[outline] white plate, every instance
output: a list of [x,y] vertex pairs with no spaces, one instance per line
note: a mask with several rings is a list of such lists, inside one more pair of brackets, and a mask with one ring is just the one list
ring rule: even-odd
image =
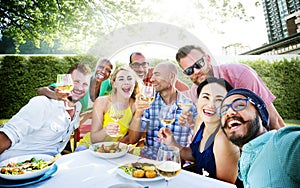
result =
[[120,143],[119,146],[120,149],[121,147],[121,151],[120,152],[112,153],[103,153],[95,151],[95,147],[97,146],[101,146],[103,143],[105,147],[106,146],[107,146],[118,143],[119,142],[99,142],[101,143],[97,143],[90,145],[89,149],[92,154],[97,157],[105,158],[106,159],[117,158],[123,156],[127,153],[129,149],[128,145],[124,144],[125,143]]
[[122,169],[118,168],[117,171],[118,174],[123,177],[130,180],[145,182],[156,181],[164,179],[163,177],[158,175],[157,177],[153,178],[139,178],[133,177],[133,176],[126,173]]
[[[53,164],[49,166],[40,170],[32,172],[27,172],[23,174],[16,175],[4,174],[0,173],[0,177],[5,179],[12,180],[21,180],[33,178],[37,177],[44,174],[46,172],[51,168]],[[51,160],[53,157],[54,156],[43,154],[33,154],[31,155],[26,155],[15,157],[5,160],[0,163],[0,167],[5,166],[9,163],[12,162],[22,162],[26,160],[29,160],[34,157],[38,160],[41,159],[45,160],[46,162]]]

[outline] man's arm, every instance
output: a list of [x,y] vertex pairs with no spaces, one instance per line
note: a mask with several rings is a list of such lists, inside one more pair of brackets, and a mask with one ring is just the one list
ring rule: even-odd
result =
[[99,81],[93,77],[91,78],[90,87],[90,99],[94,102],[97,97],[99,96],[100,88],[102,81]]
[[190,89],[187,84],[186,84],[180,80],[178,78],[175,83],[175,87],[178,91],[183,92],[181,91],[186,91]]
[[58,100],[58,98],[54,90],[55,88],[51,86],[47,87],[42,87],[38,88],[37,93],[39,95],[47,96],[49,98]]
[[1,142],[0,147],[0,154],[11,146],[12,142],[11,141],[5,133],[1,132],[0,133],[0,144]]
[[272,102],[271,104],[267,106],[267,109],[269,113],[269,117],[270,123],[269,121],[270,130],[275,129],[279,129],[285,126],[285,124],[282,118],[277,111]]

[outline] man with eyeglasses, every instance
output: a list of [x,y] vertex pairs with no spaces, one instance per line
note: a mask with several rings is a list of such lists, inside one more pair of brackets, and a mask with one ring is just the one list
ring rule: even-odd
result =
[[229,91],[223,100],[221,105],[216,112],[221,116],[221,128],[229,140],[234,144],[240,147],[242,152],[239,162],[239,178],[243,181],[244,187],[287,187],[294,188],[299,187],[300,183],[300,126],[289,126],[276,130],[268,131],[269,127],[269,114],[267,110],[266,105],[262,99],[256,94],[250,90],[243,88],[239,88]]
[[267,105],[267,108],[270,114],[270,129],[278,129],[285,126],[284,122],[274,106],[273,102],[276,98],[267,87],[262,80],[254,70],[250,67],[244,64],[230,64],[212,65],[211,58],[201,47],[191,45],[187,45],[179,49],[176,55],[176,59],[183,71],[191,80],[194,83],[186,94],[188,96],[195,102],[197,101],[197,90],[198,84],[205,80],[208,77],[212,77],[223,78],[229,82],[234,88],[247,88],[258,94],[264,101]]
[[[144,82],[150,82],[150,79],[152,75],[153,69],[153,67],[149,67],[149,63],[147,61],[146,63],[145,56],[140,52],[135,52],[131,54],[129,60],[129,65]],[[178,79],[177,79],[175,83],[175,88],[179,91],[185,91],[189,90],[189,87],[184,83]]]

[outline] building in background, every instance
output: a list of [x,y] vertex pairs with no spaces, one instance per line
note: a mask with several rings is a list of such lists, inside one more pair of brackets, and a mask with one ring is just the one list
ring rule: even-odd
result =
[[300,0],[262,0],[262,2],[267,30],[269,43],[261,47],[242,53],[243,54],[253,55],[266,54],[300,54]]

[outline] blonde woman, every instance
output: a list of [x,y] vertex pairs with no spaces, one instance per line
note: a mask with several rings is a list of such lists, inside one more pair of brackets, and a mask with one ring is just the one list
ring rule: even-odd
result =
[[[106,96],[102,96],[97,98],[94,103],[92,115],[92,123],[91,132],[86,134],[79,144],[80,149],[76,150],[82,150],[85,146],[86,148],[92,143],[107,141],[116,141],[127,142],[127,133],[132,117],[135,112],[135,108],[134,104],[135,100],[135,95],[139,92],[138,85],[138,79],[135,73],[127,66],[121,66],[113,73],[111,78],[112,88],[113,89],[111,94]],[[109,112],[110,108],[113,103],[118,103],[120,110],[124,110],[124,115],[117,123],[109,116]],[[114,137],[116,134],[119,134],[123,136]]]

